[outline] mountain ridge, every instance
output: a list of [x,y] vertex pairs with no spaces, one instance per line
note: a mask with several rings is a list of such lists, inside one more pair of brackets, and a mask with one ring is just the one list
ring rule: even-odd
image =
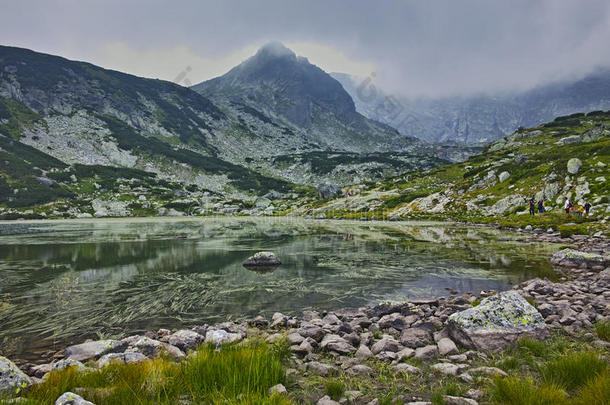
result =
[[[377,90],[375,97],[360,97],[359,92],[369,94],[368,82],[343,73],[330,73],[333,77],[339,81],[353,98],[358,110],[367,117],[379,120],[394,126],[402,133],[411,135],[428,142],[439,142],[450,141],[469,144],[488,143],[509,135],[519,127],[532,127],[552,120],[557,117],[576,113],[610,109],[610,69],[601,69],[579,79],[567,79],[539,86],[529,90],[510,93],[486,94],[434,98],[428,97],[410,98],[400,94],[389,95]],[[393,109],[385,108],[383,104],[386,99]]]
[[393,127],[368,119],[357,112],[351,96],[345,91],[340,83],[318,67],[309,63],[308,59],[298,56],[280,43],[275,42],[263,46],[257,53],[223,75],[190,87],[202,95],[217,100],[223,100],[225,105],[229,106],[233,103],[245,104],[253,108],[264,108],[267,115],[272,115],[290,123],[301,129],[306,130],[311,141],[324,149],[330,143],[350,152],[396,150],[413,144],[416,140],[410,137],[402,136]]

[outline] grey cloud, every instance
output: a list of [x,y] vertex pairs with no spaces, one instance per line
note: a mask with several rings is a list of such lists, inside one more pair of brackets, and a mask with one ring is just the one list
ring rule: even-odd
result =
[[170,2],[158,0],[125,2],[113,0],[102,2],[24,0],[4,5],[0,23],[0,42],[59,54],[78,59],[91,59],[105,43],[124,42],[137,50],[159,47],[186,46],[205,58],[220,58],[238,49],[272,40],[287,42],[313,42],[333,47],[355,60],[372,61],[377,67],[376,83],[391,92],[413,95],[449,95],[522,89],[569,76],[581,76],[597,68],[610,66],[610,3],[606,0],[442,0],[386,1],[376,2],[356,0],[330,1],[196,1]]

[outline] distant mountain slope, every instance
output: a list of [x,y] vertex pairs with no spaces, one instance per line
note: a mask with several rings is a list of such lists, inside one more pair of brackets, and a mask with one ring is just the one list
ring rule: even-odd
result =
[[[0,46],[0,98],[23,105],[24,117],[10,118],[16,125],[6,127],[12,139],[33,147],[67,164],[88,164],[132,168],[156,173],[163,180],[193,185],[219,193],[256,194],[287,187],[282,180],[314,186],[325,181],[349,182],[354,177],[365,180],[440,164],[443,159],[468,155],[468,148],[447,152],[426,147],[415,139],[401,136],[392,128],[368,119],[357,113],[352,100],[337,81],[280,45],[269,45],[227,75],[200,86],[213,88],[208,97],[173,83],[142,78],[84,63],[13,47]],[[300,158],[290,166],[275,160],[275,156],[304,155],[318,153],[368,153],[368,157],[348,163],[343,159],[330,160],[337,163],[336,170],[321,174]],[[398,161],[390,161],[380,154],[397,151],[401,157]],[[39,118],[26,125],[18,124],[31,113]]]
[[443,142],[450,141],[464,143],[490,142],[508,135],[519,127],[532,127],[552,120],[556,117],[574,113],[610,109],[610,70],[602,70],[578,80],[567,80],[544,85],[528,91],[506,94],[440,98],[424,98],[412,99],[405,95],[395,94],[397,104],[402,111],[396,116],[396,110],[389,111],[379,104],[388,96],[377,92],[377,97],[370,100],[367,84],[359,91],[362,81],[346,74],[332,73],[333,77],[339,81],[354,100],[357,110],[366,116],[394,126],[403,134],[414,136],[429,142]]
[[[319,69],[301,60],[265,55],[267,48],[262,49],[265,69],[253,69],[256,76],[270,69],[263,82],[248,79],[249,94],[260,99],[229,97],[221,91],[213,99],[173,83],[142,78],[84,63],[19,48],[0,46],[0,152],[4,165],[0,165],[0,217],[17,217],[27,211],[32,215],[72,216],[87,215],[160,215],[180,209],[190,212],[204,201],[214,202],[215,212],[251,212],[253,200],[263,195],[292,199],[296,193],[306,193],[322,182],[346,184],[397,175],[408,171],[428,168],[472,154],[471,148],[448,148],[428,147],[415,139],[401,136],[391,128],[365,118],[356,112],[352,100],[339,84]],[[285,208],[256,207],[258,214]],[[275,96],[282,100],[286,97],[293,101],[268,105]],[[286,92],[268,90],[281,83]],[[296,102],[294,109],[281,109]],[[288,74],[296,65],[303,68]]]
[[227,109],[247,110],[254,109],[264,117],[288,123],[300,129],[311,146],[325,149],[361,152],[398,150],[413,144],[414,139],[399,135],[396,130],[388,126],[366,118],[357,112],[352,98],[335,79],[303,57],[298,57],[290,50],[279,43],[270,43],[261,48],[255,55],[232,69],[224,75],[191,87],[197,92],[216,101],[221,101]]
[[574,221],[583,222],[582,218],[574,216],[567,218],[563,211],[565,199],[584,205],[587,200],[592,204],[594,216],[587,221],[599,221],[599,227],[607,232],[610,213],[610,111],[573,114],[557,118],[551,122],[529,129],[522,128],[510,135],[487,146],[483,152],[463,162],[436,167],[430,170],[382,180],[373,187],[349,199],[341,198],[296,209],[295,213],[319,217],[420,219],[425,218],[471,221],[491,221],[517,224],[528,217],[528,201],[533,198],[535,202],[543,201],[548,213],[531,218],[534,223],[551,225],[555,220],[572,229]]

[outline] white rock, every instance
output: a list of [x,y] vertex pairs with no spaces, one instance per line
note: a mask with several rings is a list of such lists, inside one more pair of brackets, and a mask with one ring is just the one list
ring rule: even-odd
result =
[[577,174],[580,169],[582,165],[582,161],[580,159],[576,158],[571,158],[567,163],[567,171],[571,174]]
[[96,405],[91,402],[86,400],[80,396],[71,392],[67,392],[63,394],[56,400],[55,405]]

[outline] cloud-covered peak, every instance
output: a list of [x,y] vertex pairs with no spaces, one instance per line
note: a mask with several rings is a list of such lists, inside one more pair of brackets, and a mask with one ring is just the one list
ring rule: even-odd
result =
[[278,41],[272,41],[262,46],[257,52],[257,56],[280,57],[285,57],[296,58],[296,54],[291,50]]

